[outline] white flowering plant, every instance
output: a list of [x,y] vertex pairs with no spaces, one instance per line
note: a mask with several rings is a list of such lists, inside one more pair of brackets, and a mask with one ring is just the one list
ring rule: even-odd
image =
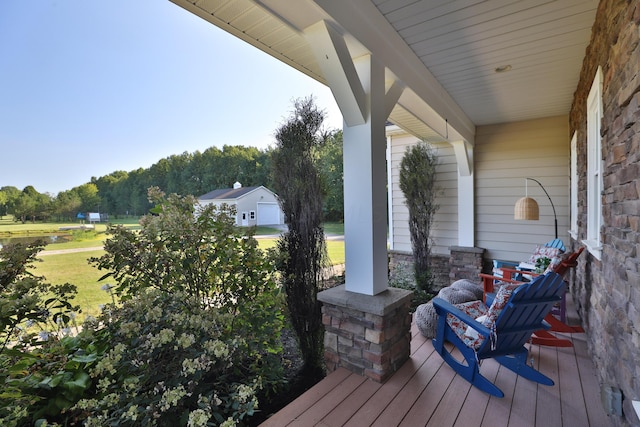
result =
[[166,196],[157,189],[149,189],[150,200],[156,204],[155,214],[141,218],[141,230],[137,232],[118,227],[109,227],[110,238],[105,242],[105,255],[89,261],[107,273],[103,277],[115,281],[108,289],[118,296],[119,305],[108,303],[99,322],[108,333],[110,350],[94,365],[91,375],[95,383],[95,394],[79,402],[74,409],[90,425],[234,425],[253,415],[258,406],[259,396],[268,394],[281,384],[283,376],[279,356],[282,351],[280,332],[283,326],[283,301],[277,281],[274,256],[259,249],[251,231],[235,227],[235,211],[229,207],[209,206],[198,208],[193,197]]
[[[194,297],[182,292],[170,294],[154,289],[148,290],[112,309],[108,319],[102,318],[110,338],[109,349],[101,359],[93,365],[89,373],[95,385],[94,392],[78,402],[74,409],[76,417],[88,425],[136,426],[141,425],[189,425],[196,426],[219,425],[230,420],[239,425],[258,409],[258,395],[265,387],[275,385],[263,368],[277,369],[276,365],[270,362],[267,350],[255,351],[255,341],[251,340],[246,331],[234,330],[234,317],[209,307],[204,308],[191,301]],[[261,359],[263,363],[255,364],[255,359]]]

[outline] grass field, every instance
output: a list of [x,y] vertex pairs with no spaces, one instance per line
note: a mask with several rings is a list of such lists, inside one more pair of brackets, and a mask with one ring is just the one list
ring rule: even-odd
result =
[[[106,233],[107,224],[96,224],[96,230],[88,232],[74,232],[74,241],[62,243],[50,244],[45,247],[45,252],[40,254],[41,261],[34,266],[34,273],[45,277],[47,282],[54,284],[70,283],[78,286],[78,295],[73,303],[80,305],[82,312],[79,316],[80,321],[88,315],[97,316],[100,311],[100,305],[111,302],[111,296],[101,288],[104,284],[109,283],[109,279],[98,283],[98,279],[106,273],[90,265],[87,260],[91,257],[98,257],[104,254],[104,250],[90,250],[102,246],[105,239],[109,237]],[[66,223],[24,224],[17,223],[5,216],[0,222],[0,236],[35,236],[47,233],[57,233],[59,227],[74,225]],[[344,240],[327,240],[328,254],[332,265],[343,264],[345,260]],[[258,238],[259,247],[265,250],[276,246],[276,238]],[[326,224],[325,231],[330,234],[343,234],[343,224]],[[111,222],[122,224],[133,229],[139,228],[138,218]],[[260,227],[255,232],[260,235],[271,235],[280,233],[277,229]],[[47,251],[54,251],[86,248],[86,251],[55,254],[47,254]]]
[[[345,260],[345,256],[344,241],[342,240],[338,241],[334,240],[327,240],[327,250],[331,265],[344,264]],[[259,247],[264,250],[275,247],[276,243],[276,239],[258,239]]]
[[82,312],[78,318],[84,319],[87,314],[96,317],[100,312],[100,305],[111,301],[110,295],[100,288],[109,281],[97,282],[104,273],[88,263],[89,257],[98,257],[104,254],[104,250],[93,251],[77,252],[52,255],[43,255],[39,257],[42,261],[35,264],[33,270],[34,274],[44,276],[47,282],[53,284],[69,283],[77,286],[78,294],[72,304],[80,305]]
[[[61,233],[60,227],[69,227],[81,225],[79,222],[29,222],[23,223],[14,221],[13,216],[3,216],[0,220],[0,235],[30,235],[53,234]],[[111,224],[122,224],[133,229],[139,228],[139,218],[130,218],[109,220]],[[106,231],[108,223],[94,223],[95,232],[102,232]]]

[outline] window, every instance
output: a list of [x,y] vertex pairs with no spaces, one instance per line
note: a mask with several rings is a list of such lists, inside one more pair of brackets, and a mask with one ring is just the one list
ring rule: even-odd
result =
[[256,218],[256,212],[254,211],[250,211],[250,220],[255,220]]
[[600,259],[601,249],[601,241],[600,237],[601,233],[602,219],[602,193],[603,189],[601,137],[600,135],[601,121],[603,115],[602,98],[602,72],[599,66],[587,100],[587,230],[585,243],[589,250],[596,258]]
[[577,159],[577,135],[575,132],[571,140],[570,157],[570,210],[570,233],[573,238],[577,240],[578,234],[578,182]]

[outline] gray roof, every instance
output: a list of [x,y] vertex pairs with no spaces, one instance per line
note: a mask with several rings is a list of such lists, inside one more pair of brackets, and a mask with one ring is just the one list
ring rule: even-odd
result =
[[199,200],[220,200],[237,199],[261,187],[262,186],[252,186],[250,187],[242,187],[235,189],[233,188],[217,189],[198,197]]

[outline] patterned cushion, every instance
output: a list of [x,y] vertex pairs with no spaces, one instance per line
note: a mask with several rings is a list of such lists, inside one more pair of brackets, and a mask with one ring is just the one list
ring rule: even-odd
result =
[[[456,305],[456,307],[471,317],[477,320],[491,331],[500,313],[507,303],[513,292],[519,285],[517,284],[506,284],[501,286],[492,303],[489,308],[481,301],[474,301]],[[481,346],[486,337],[477,333],[473,328],[469,328],[467,324],[451,314],[447,314],[447,322],[451,328],[466,346],[477,349]]]
[[[466,334],[468,325],[455,316],[448,314],[447,317],[447,322],[451,328],[466,346],[476,349],[478,349],[486,338],[482,335],[471,336]],[[486,315],[487,309],[486,305],[483,302],[478,300],[456,305],[456,307],[471,317],[475,319],[481,316]]]
[[[471,326],[468,326],[466,330],[465,334],[473,339],[477,339],[480,335],[478,331]],[[487,316],[483,315],[476,318],[476,322],[482,323],[486,320]]]
[[506,305],[513,292],[520,284],[503,284],[499,289],[492,303],[487,312],[487,318],[484,324],[490,328],[495,322],[499,316],[502,310]]
[[544,274],[554,271],[560,264],[569,254],[564,254],[562,253],[552,258],[550,263],[546,269],[543,273]]
[[527,263],[534,265],[536,265],[536,261],[540,258],[546,257],[552,260],[557,257],[561,254],[560,248],[555,248],[543,246],[537,246],[534,252],[528,260]]

